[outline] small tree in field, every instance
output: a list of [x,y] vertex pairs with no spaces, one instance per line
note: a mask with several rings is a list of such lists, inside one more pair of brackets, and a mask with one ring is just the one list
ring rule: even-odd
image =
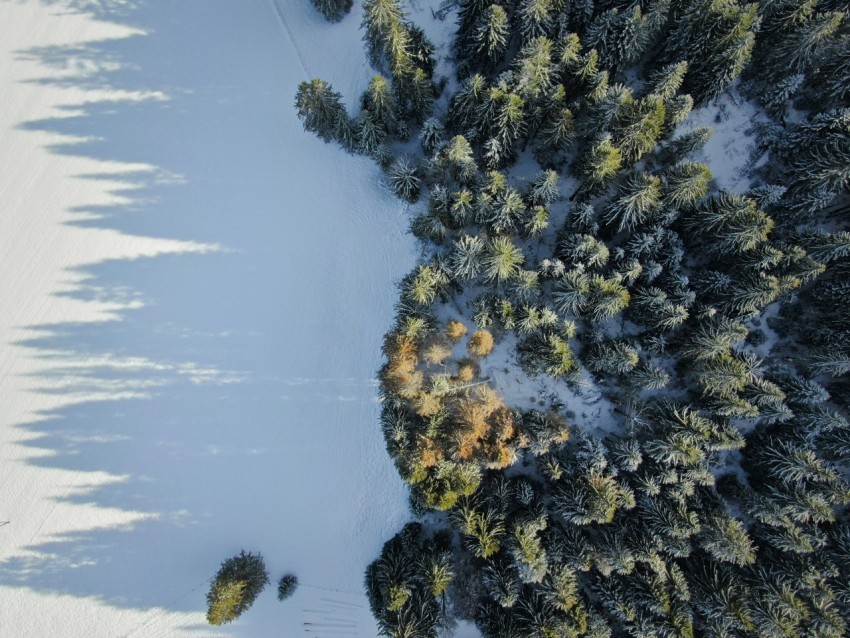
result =
[[279,583],[278,581],[277,596],[279,601],[283,601],[293,595],[298,585],[298,581],[297,577],[291,574],[287,574],[280,578]]
[[262,556],[258,554],[247,553],[243,550],[240,554],[224,561],[216,575],[207,596],[207,620],[212,625],[221,625],[231,622],[237,618],[253,604],[259,594],[270,581]]

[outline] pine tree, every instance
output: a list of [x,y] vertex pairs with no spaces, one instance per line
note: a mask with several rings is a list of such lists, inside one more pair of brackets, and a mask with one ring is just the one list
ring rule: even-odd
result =
[[625,230],[633,231],[639,226],[645,224],[661,204],[661,197],[662,193],[661,180],[657,177],[638,172],[626,179],[617,196],[609,205],[604,215],[605,221],[610,224],[615,224],[618,232]]
[[[806,212],[813,212],[825,205],[838,194],[850,192],[850,109],[842,109],[818,115],[810,121],[801,125],[791,133],[784,147],[787,166],[788,199],[797,202],[791,206]],[[807,196],[820,193],[824,194],[816,199],[817,207],[807,206]]]
[[612,522],[617,511],[626,505],[628,498],[623,486],[619,485],[613,477],[603,473],[594,472],[576,476],[562,483],[553,495],[553,504],[555,511],[567,521],[576,525],[606,524]]
[[328,20],[332,22],[339,22],[351,9],[353,4],[353,0],[311,0],[316,9]]
[[422,68],[417,68],[395,83],[396,91],[398,96],[397,100],[402,106],[402,111],[406,117],[413,120],[417,125],[421,125],[431,114],[434,102],[434,87],[426,72]]
[[[405,15],[398,0],[364,0],[363,7],[363,20],[361,26],[363,30],[369,58],[373,66],[381,67],[389,53],[391,34],[395,31],[397,36],[399,31],[403,26]],[[399,41],[395,41],[394,46],[404,45]],[[395,54],[400,53],[397,48]]]
[[477,133],[478,123],[478,114],[485,100],[489,90],[485,78],[480,75],[475,75],[468,79],[464,83],[451,99],[449,111],[446,120],[449,128],[455,131],[472,134]]
[[[841,25],[845,15],[841,12],[824,12],[822,13],[810,13],[797,20],[780,20],[771,31],[765,32],[764,44],[758,47],[756,54],[760,62],[759,67],[766,76],[761,81],[774,83],[789,75],[805,73],[811,68],[821,50],[832,41],[833,36]],[[775,25],[767,25],[768,29]]]
[[835,40],[825,53],[823,62],[817,70],[812,79],[813,97],[819,102],[824,102],[834,107],[839,107],[847,104],[850,99],[850,36],[844,35]]
[[518,346],[520,361],[526,371],[533,375],[545,374],[557,378],[570,378],[578,371],[578,365],[575,356],[567,340],[562,335],[552,332],[533,334]]
[[632,371],[639,362],[639,355],[635,348],[623,342],[615,342],[607,341],[595,346],[585,355],[584,359],[588,367],[593,371],[609,375],[624,375]]
[[659,96],[666,101],[676,95],[682,85],[688,69],[688,61],[682,62],[674,63],[664,66],[653,73],[648,80],[647,93]]
[[664,128],[666,113],[664,101],[657,96],[651,95],[627,104],[623,110],[623,114],[614,132],[617,146],[622,154],[624,165],[630,165],[634,163],[654,148]]
[[702,163],[682,162],[666,170],[664,176],[664,202],[675,208],[681,208],[694,205],[698,202],[707,194],[709,185],[713,176],[708,166]]
[[383,76],[377,75],[372,79],[361,100],[361,108],[370,112],[373,123],[389,136],[397,130],[396,115],[397,105],[390,84]]
[[492,69],[501,61],[506,53],[510,31],[508,16],[503,7],[497,4],[492,4],[487,8],[478,21],[468,53],[478,65],[486,69]]
[[555,0],[520,0],[517,13],[522,41],[526,44],[535,38],[548,35],[553,25],[555,16]]
[[760,244],[766,241],[774,226],[773,220],[757,208],[756,204],[753,200],[739,196],[725,194],[707,199],[685,217],[684,223],[693,236],[698,237],[709,253],[718,256],[738,254],[753,250]]
[[610,69],[613,75],[624,66],[637,60],[645,50],[649,42],[646,21],[638,4],[629,10],[620,11],[615,8],[598,14],[588,28],[585,37],[586,45],[599,52],[600,62],[603,66]]
[[291,574],[287,574],[280,578],[278,583],[277,594],[278,600],[282,601],[292,596],[297,588],[298,582],[297,577]]
[[516,276],[525,259],[522,250],[518,247],[507,237],[497,235],[487,243],[481,263],[484,276],[489,281],[504,282]]
[[299,84],[295,104],[298,116],[302,121],[305,130],[315,133],[326,142],[333,141],[342,141],[348,137],[346,130],[353,127],[342,103],[341,95],[333,90],[327,82],[319,79],[314,79],[309,82],[303,82]]
[[632,372],[629,376],[629,383],[635,388],[640,391],[656,391],[664,388],[670,383],[670,375],[663,369],[649,362],[641,362]]
[[559,178],[557,172],[552,170],[541,170],[529,184],[527,199],[532,206],[547,206],[551,204],[559,197],[560,193],[558,185]]
[[743,566],[754,563],[756,558],[754,544],[748,535],[742,523],[731,516],[728,512],[716,511],[703,518],[699,544],[717,560]]
[[686,159],[702,149],[712,136],[713,130],[709,127],[699,127],[674,139],[666,144],[662,150],[662,157],[673,163]]
[[505,561],[492,561],[485,567],[482,578],[487,593],[495,602],[505,608],[513,607],[518,600],[522,584],[514,567]]
[[567,150],[574,140],[574,115],[568,107],[554,109],[542,123],[538,136],[538,143],[537,154],[539,161],[543,164],[550,164],[559,160],[559,154]]
[[607,279],[597,274],[589,278],[589,286],[583,313],[592,320],[597,322],[606,320],[620,313],[628,306],[630,299],[630,294],[623,284],[615,278]]
[[698,106],[720,95],[741,72],[751,56],[755,40],[754,33],[758,26],[757,3],[740,5],[737,0],[685,0],[683,8],[676,10],[676,17],[665,43],[666,59],[671,62],[688,61],[689,69],[683,84],[683,91],[692,95]]
[[407,157],[398,157],[389,169],[389,180],[395,194],[401,198],[414,204],[419,198],[421,184],[418,167]]
[[560,259],[573,264],[579,264],[583,267],[590,268],[604,266],[609,260],[610,252],[606,244],[590,234],[574,234],[570,233],[561,236],[556,247],[556,253]]
[[257,597],[269,582],[268,573],[261,555],[243,551],[237,555],[224,561],[213,580],[211,587],[207,595],[207,620],[212,625],[222,625],[233,621],[252,606]]
[[553,84],[554,78],[554,67],[552,63],[552,56],[553,44],[546,36],[540,36],[528,41],[517,57],[516,66],[516,92],[526,101],[536,100],[549,91]]
[[438,118],[434,117],[429,117],[423,124],[419,138],[423,152],[429,156],[435,153],[444,143],[444,127]]
[[584,155],[577,168],[577,172],[583,181],[581,186],[574,197],[579,194],[590,194],[601,191],[610,181],[621,167],[623,159],[620,151],[613,143],[610,135],[604,135],[593,143],[589,150]]
[[378,160],[386,149],[384,145],[388,136],[379,123],[369,110],[363,110],[358,118],[356,125],[356,147],[359,152],[374,158]]
[[459,135],[452,138],[441,153],[440,159],[451,174],[464,184],[471,184],[477,176],[478,172],[478,168],[475,162],[471,145],[465,137]]

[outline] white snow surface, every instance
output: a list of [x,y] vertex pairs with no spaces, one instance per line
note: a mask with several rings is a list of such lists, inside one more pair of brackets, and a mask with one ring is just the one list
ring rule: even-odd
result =
[[[225,636],[376,636],[363,589],[362,571],[407,519],[406,492],[384,449],[377,421],[376,381],[381,337],[388,327],[398,279],[413,266],[416,251],[402,204],[388,193],[372,161],[353,157],[303,131],[292,104],[298,82],[314,76],[328,79],[352,107],[371,76],[359,38],[360,2],[341,24],[331,26],[303,0],[0,0],[0,402],[0,637]],[[263,552],[273,583],[241,619],[218,630],[206,625],[204,594],[219,562],[243,549]],[[292,599],[278,604],[273,591],[277,577],[294,572],[302,584]]]

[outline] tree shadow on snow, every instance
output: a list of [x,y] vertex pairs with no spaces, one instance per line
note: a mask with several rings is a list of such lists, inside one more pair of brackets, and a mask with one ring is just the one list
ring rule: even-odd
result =
[[[374,374],[395,294],[393,284],[413,262],[400,204],[380,188],[378,174],[368,160],[351,158],[301,132],[291,104],[302,70],[267,1],[79,2],[70,6],[145,32],[128,38],[19,52],[50,70],[80,63],[92,72],[39,81],[70,88],[102,88],[157,97],[101,100],[68,110],[64,117],[22,123],[20,128],[75,137],[50,149],[54,153],[143,166],[119,174],[75,176],[83,180],[99,180],[122,203],[74,209],[72,225],[158,239],[189,241],[215,247],[207,251],[108,261],[76,269],[83,282],[67,295],[79,300],[123,305],[112,320],[30,326],[41,335],[23,344],[46,364],[28,383],[39,392],[61,394],[65,406],[20,426],[33,435],[31,465],[79,473],[60,501],[67,504],[133,513],[135,521],[33,539],[26,554],[0,562],[0,584],[97,599],[118,607],[191,611],[203,608],[204,583],[222,560],[243,547],[265,553],[274,578],[292,569],[306,582],[359,591],[363,568],[405,518],[404,491],[385,454],[377,425]],[[310,48],[333,50],[335,35],[320,19],[284,2]],[[317,55],[311,74],[337,77],[338,87],[352,95],[363,86],[360,57],[342,68]]]

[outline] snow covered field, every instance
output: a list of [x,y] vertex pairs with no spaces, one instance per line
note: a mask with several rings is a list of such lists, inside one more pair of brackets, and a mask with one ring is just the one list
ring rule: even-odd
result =
[[[353,103],[371,75],[359,41],[359,5],[341,25],[328,24],[303,0],[0,0],[0,407],[0,637],[185,636],[375,636],[375,627],[362,592],[362,570],[408,518],[404,488],[385,453],[376,418],[374,373],[380,364],[380,336],[388,328],[397,280],[412,266],[415,254],[402,204],[386,192],[371,160],[354,158],[302,131],[291,104],[298,81],[325,77]],[[303,582],[295,597],[280,605],[270,587],[242,620],[219,631],[207,627],[203,614],[207,582],[222,560],[243,549],[263,552],[274,580],[290,570]]]

